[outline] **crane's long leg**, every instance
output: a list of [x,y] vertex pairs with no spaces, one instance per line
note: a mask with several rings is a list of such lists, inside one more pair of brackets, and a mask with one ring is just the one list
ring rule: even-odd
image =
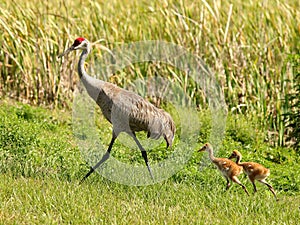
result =
[[91,167],[90,171],[83,177],[79,184],[82,184],[85,180],[88,177],[103,163],[110,157],[110,152],[115,141],[117,137],[117,135],[113,132],[112,138],[108,148],[106,152],[103,156],[101,160],[93,167]]
[[152,173],[152,171],[149,165],[146,151],[142,146],[139,141],[136,137],[135,133],[133,133],[132,136],[140,150],[142,154],[142,158],[143,157],[149,172],[152,179],[154,182],[154,177]]
[[260,180],[258,181],[266,185],[266,187],[267,185],[269,189],[272,193],[277,201],[278,201],[276,194],[272,186],[269,184],[264,180]]
[[256,185],[255,184],[255,180],[254,179],[250,179],[253,185],[254,193],[258,192],[257,191]]
[[229,189],[231,184],[230,183],[229,179],[226,177],[225,177],[227,182],[226,189],[227,191]]
[[248,196],[249,196],[249,194],[246,188],[239,180],[236,176],[233,176],[232,179],[232,181],[240,185]]

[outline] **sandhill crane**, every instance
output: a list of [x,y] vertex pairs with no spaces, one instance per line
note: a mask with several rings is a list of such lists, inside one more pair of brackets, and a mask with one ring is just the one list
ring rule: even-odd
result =
[[153,174],[149,165],[146,151],[142,146],[136,136],[136,132],[143,131],[147,131],[147,137],[154,139],[164,138],[168,147],[172,147],[175,131],[175,124],[171,116],[163,110],[156,107],[138,95],[134,93],[121,88],[111,83],[94,78],[87,74],[84,67],[84,63],[91,49],[89,41],[79,36],[68,49],[58,57],[62,57],[72,51],[78,50],[82,50],[82,52],[78,64],[78,74],[90,97],[93,98],[100,108],[105,118],[112,124],[113,128],[112,137],[108,149],[101,159],[83,178],[80,182],[81,183],[103,163],[109,158],[111,150],[116,139],[121,132],[125,132],[131,136],[134,140],[141,152],[151,177],[154,180]]
[[215,164],[227,181],[226,191],[227,190],[228,190],[230,186],[230,180],[240,185],[249,197],[249,194],[246,188],[239,180],[237,176],[239,176],[242,172],[242,167],[237,165],[237,164],[230,160],[226,158],[218,158],[214,157],[213,151],[213,147],[208,143],[207,143],[198,151],[206,151],[209,153],[209,157],[211,161]]
[[242,162],[241,164],[242,155],[239,151],[235,150],[234,150],[230,156],[229,159],[236,158],[236,163],[241,166],[243,167],[244,172],[245,172],[252,183],[254,188],[254,192],[257,192],[257,189],[255,184],[255,180],[256,180],[266,185],[272,193],[277,201],[277,197],[274,190],[272,186],[265,181],[265,180],[270,174],[270,170],[261,165],[261,164],[253,162]]

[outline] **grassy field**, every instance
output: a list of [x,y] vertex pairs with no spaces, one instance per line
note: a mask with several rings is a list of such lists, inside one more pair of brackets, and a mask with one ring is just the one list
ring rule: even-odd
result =
[[[8,100],[2,100],[0,106],[0,173],[0,201],[0,224],[96,224],[238,224],[242,223],[255,224],[296,224],[299,219],[300,194],[300,176],[299,155],[291,149],[271,148],[268,144],[263,142],[263,136],[255,133],[250,122],[240,116],[238,125],[234,122],[237,118],[233,116],[228,118],[226,134],[222,147],[217,154],[221,156],[229,156],[233,148],[239,149],[244,155],[245,160],[250,159],[261,163],[271,169],[271,176],[269,180],[276,190],[279,199],[278,203],[265,186],[258,184],[258,193],[252,195],[252,186],[245,176],[241,176],[242,181],[251,193],[249,198],[239,186],[233,185],[229,191],[225,192],[225,181],[212,164],[202,160],[203,154],[195,152],[186,166],[169,179],[150,186],[128,186],[109,181],[98,174],[93,174],[82,186],[78,184],[83,175],[87,172],[88,168],[76,144],[75,138],[72,133],[71,116],[68,111],[54,110],[38,107],[33,107]],[[133,158],[143,165],[139,151],[122,154],[123,146],[118,142],[113,151],[114,156],[128,163]],[[158,147],[149,152],[150,163],[153,164],[157,159],[157,152],[160,148]],[[204,143],[208,136],[206,132],[200,131],[198,147]],[[99,131],[104,134],[110,127],[102,126]],[[209,128],[209,121],[205,118],[203,127]]]
[[[300,152],[290,147],[293,140],[286,139],[289,133],[283,118],[284,113],[295,113],[292,122],[299,121],[299,113],[300,35],[300,4],[298,0],[275,1],[267,0],[233,1],[193,0],[148,1],[140,0],[84,1],[80,0],[28,1],[15,0],[7,1],[0,0],[0,213],[0,224],[241,224],[298,224],[300,217]],[[99,68],[106,52],[96,43],[87,61],[89,74],[127,88],[142,84],[141,90],[150,79],[162,78],[178,87],[178,96],[188,96],[188,103],[193,106],[193,114],[188,113],[190,120],[180,124],[180,112],[169,105],[164,105],[175,119],[177,130],[175,141],[175,149],[191,151],[191,156],[186,165],[170,178],[149,186],[128,186],[113,182],[95,173],[82,185],[77,185],[89,168],[85,156],[78,145],[79,135],[74,130],[74,111],[78,78],[76,66],[79,55],[73,54],[61,60],[56,57],[79,36],[83,36],[94,43],[103,38],[101,44],[109,49],[118,49],[125,44],[141,41],[157,40],[176,44],[202,59],[211,70],[226,103],[222,108],[229,113],[225,121],[214,121],[207,93],[190,75],[188,69],[182,70],[160,62],[152,61],[132,64],[111,74],[99,74]],[[195,152],[199,147],[214,138],[220,142],[217,156],[228,157],[234,148],[242,151],[244,161],[256,161],[271,169],[270,181],[278,195],[278,203],[266,187],[258,184],[258,192],[253,196],[251,183],[242,175],[241,180],[252,194],[248,198],[240,187],[234,185],[225,193],[225,180],[208,160],[207,155]],[[112,154],[114,158],[134,166],[143,165],[141,154],[130,147],[130,141],[121,137],[114,147]],[[97,137],[107,147],[111,133],[111,127],[96,109],[94,117]],[[148,154],[151,165],[167,157],[171,152],[165,150],[165,145],[155,145]],[[224,138],[213,133],[219,123],[225,125]],[[181,133],[183,129],[189,130],[200,124],[189,140],[190,133]],[[155,103],[157,99],[146,95],[147,99]],[[145,134],[138,136],[145,142]],[[184,134],[187,141],[181,145]],[[113,61],[106,68],[115,66]],[[197,118],[199,124],[190,118]]]
[[[229,110],[238,113],[254,113],[263,127],[271,131],[275,144],[284,145],[284,132],[282,116],[290,107],[285,100],[287,95],[293,92],[294,75],[290,55],[299,54],[300,11],[299,0],[279,1],[238,1],[234,2],[205,0],[199,2],[191,1],[135,1],[69,1],[49,1],[41,3],[37,0],[28,2],[16,0],[14,1],[1,1],[0,22],[2,48],[0,56],[0,90],[2,94],[26,102],[71,108],[74,87],[77,81],[76,64],[77,57],[73,54],[68,60],[60,61],[56,57],[79,36],[83,36],[92,42],[102,39],[106,40],[102,44],[111,49],[126,43],[149,40],[161,40],[180,45],[202,58],[215,73],[224,93]],[[105,77],[123,87],[139,78],[144,79],[150,78],[158,74],[169,79],[173,82],[177,82],[199,108],[205,107],[205,96],[199,86],[188,77],[185,71],[173,71],[175,68],[163,67],[159,64],[148,65],[146,70],[130,69],[126,70],[126,74],[116,70],[116,76],[109,77],[110,73]],[[96,45],[89,59],[89,70],[94,75],[98,74],[94,69],[103,53]]]
[[93,182],[80,186],[75,182],[69,182],[46,178],[42,179],[22,178],[12,178],[8,176],[1,175],[1,202],[0,223],[5,224],[121,224],[239,224],[243,223],[252,224],[297,224],[299,220],[299,206],[300,196],[287,196],[279,193],[280,201],[276,202],[263,187],[259,186],[260,193],[255,196],[248,197],[235,186],[229,192],[225,193],[222,186],[223,184],[220,176],[216,176],[217,181],[210,185],[195,182],[183,183],[168,181],[151,186],[141,187],[125,186],[99,179]]

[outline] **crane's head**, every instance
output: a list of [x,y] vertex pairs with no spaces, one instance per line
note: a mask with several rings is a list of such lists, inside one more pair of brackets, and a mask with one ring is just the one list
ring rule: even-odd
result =
[[210,151],[208,150],[213,148],[212,147],[209,143],[206,143],[202,148],[197,151],[199,152],[206,151]]
[[229,159],[236,158],[241,156],[241,153],[238,151],[236,150],[235,149],[229,157]]
[[89,51],[90,46],[89,41],[84,38],[80,37],[76,39],[75,39],[74,43],[64,52],[58,56],[60,58],[72,51],[81,49],[82,50],[87,50]]

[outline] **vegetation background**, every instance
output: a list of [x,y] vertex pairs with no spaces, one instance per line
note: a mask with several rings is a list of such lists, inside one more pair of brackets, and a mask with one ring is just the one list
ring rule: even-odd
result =
[[[37,1],[0,1],[0,71],[0,177],[0,221],[4,224],[72,223],[77,224],[107,223],[118,224],[186,224],[235,224],[245,222],[255,224],[298,224],[300,200],[299,193],[300,177],[299,154],[300,58],[299,54],[300,24],[300,2],[295,0],[233,1],[206,0],[198,1],[137,1],[118,0],[106,1],[56,0],[43,2]],[[74,54],[63,60],[58,60],[57,56],[80,35],[93,42],[104,38],[104,45],[110,50],[123,43],[148,40],[162,40],[179,45],[202,58],[216,76],[224,94],[228,112],[225,136],[217,155],[227,157],[235,147],[243,153],[245,161],[256,161],[271,169],[270,181],[278,193],[280,201],[276,203],[264,186],[259,186],[259,193],[247,198],[235,184],[229,192],[224,192],[224,180],[209,162],[203,166],[202,155],[195,152],[186,167],[166,181],[151,186],[135,187],[113,183],[99,176],[93,176],[85,185],[77,186],[78,182],[88,168],[81,155],[72,132],[72,101],[78,78],[76,70],[78,55]],[[211,129],[211,118],[205,93],[185,72],[159,63],[150,62],[131,66],[110,76],[106,79],[122,87],[127,87],[136,79],[146,80],[159,75],[181,86],[198,110],[201,127],[197,140],[199,147],[208,140]],[[115,157],[128,163],[143,163],[140,154],[123,149],[121,143],[117,143],[113,153]],[[88,59],[88,70],[96,76],[97,63],[104,53],[95,45]],[[99,135],[105,143],[109,141],[110,127],[98,113]],[[159,147],[149,153],[149,157],[153,163],[165,157],[164,145]],[[241,178],[250,191],[252,187],[246,179]]]

